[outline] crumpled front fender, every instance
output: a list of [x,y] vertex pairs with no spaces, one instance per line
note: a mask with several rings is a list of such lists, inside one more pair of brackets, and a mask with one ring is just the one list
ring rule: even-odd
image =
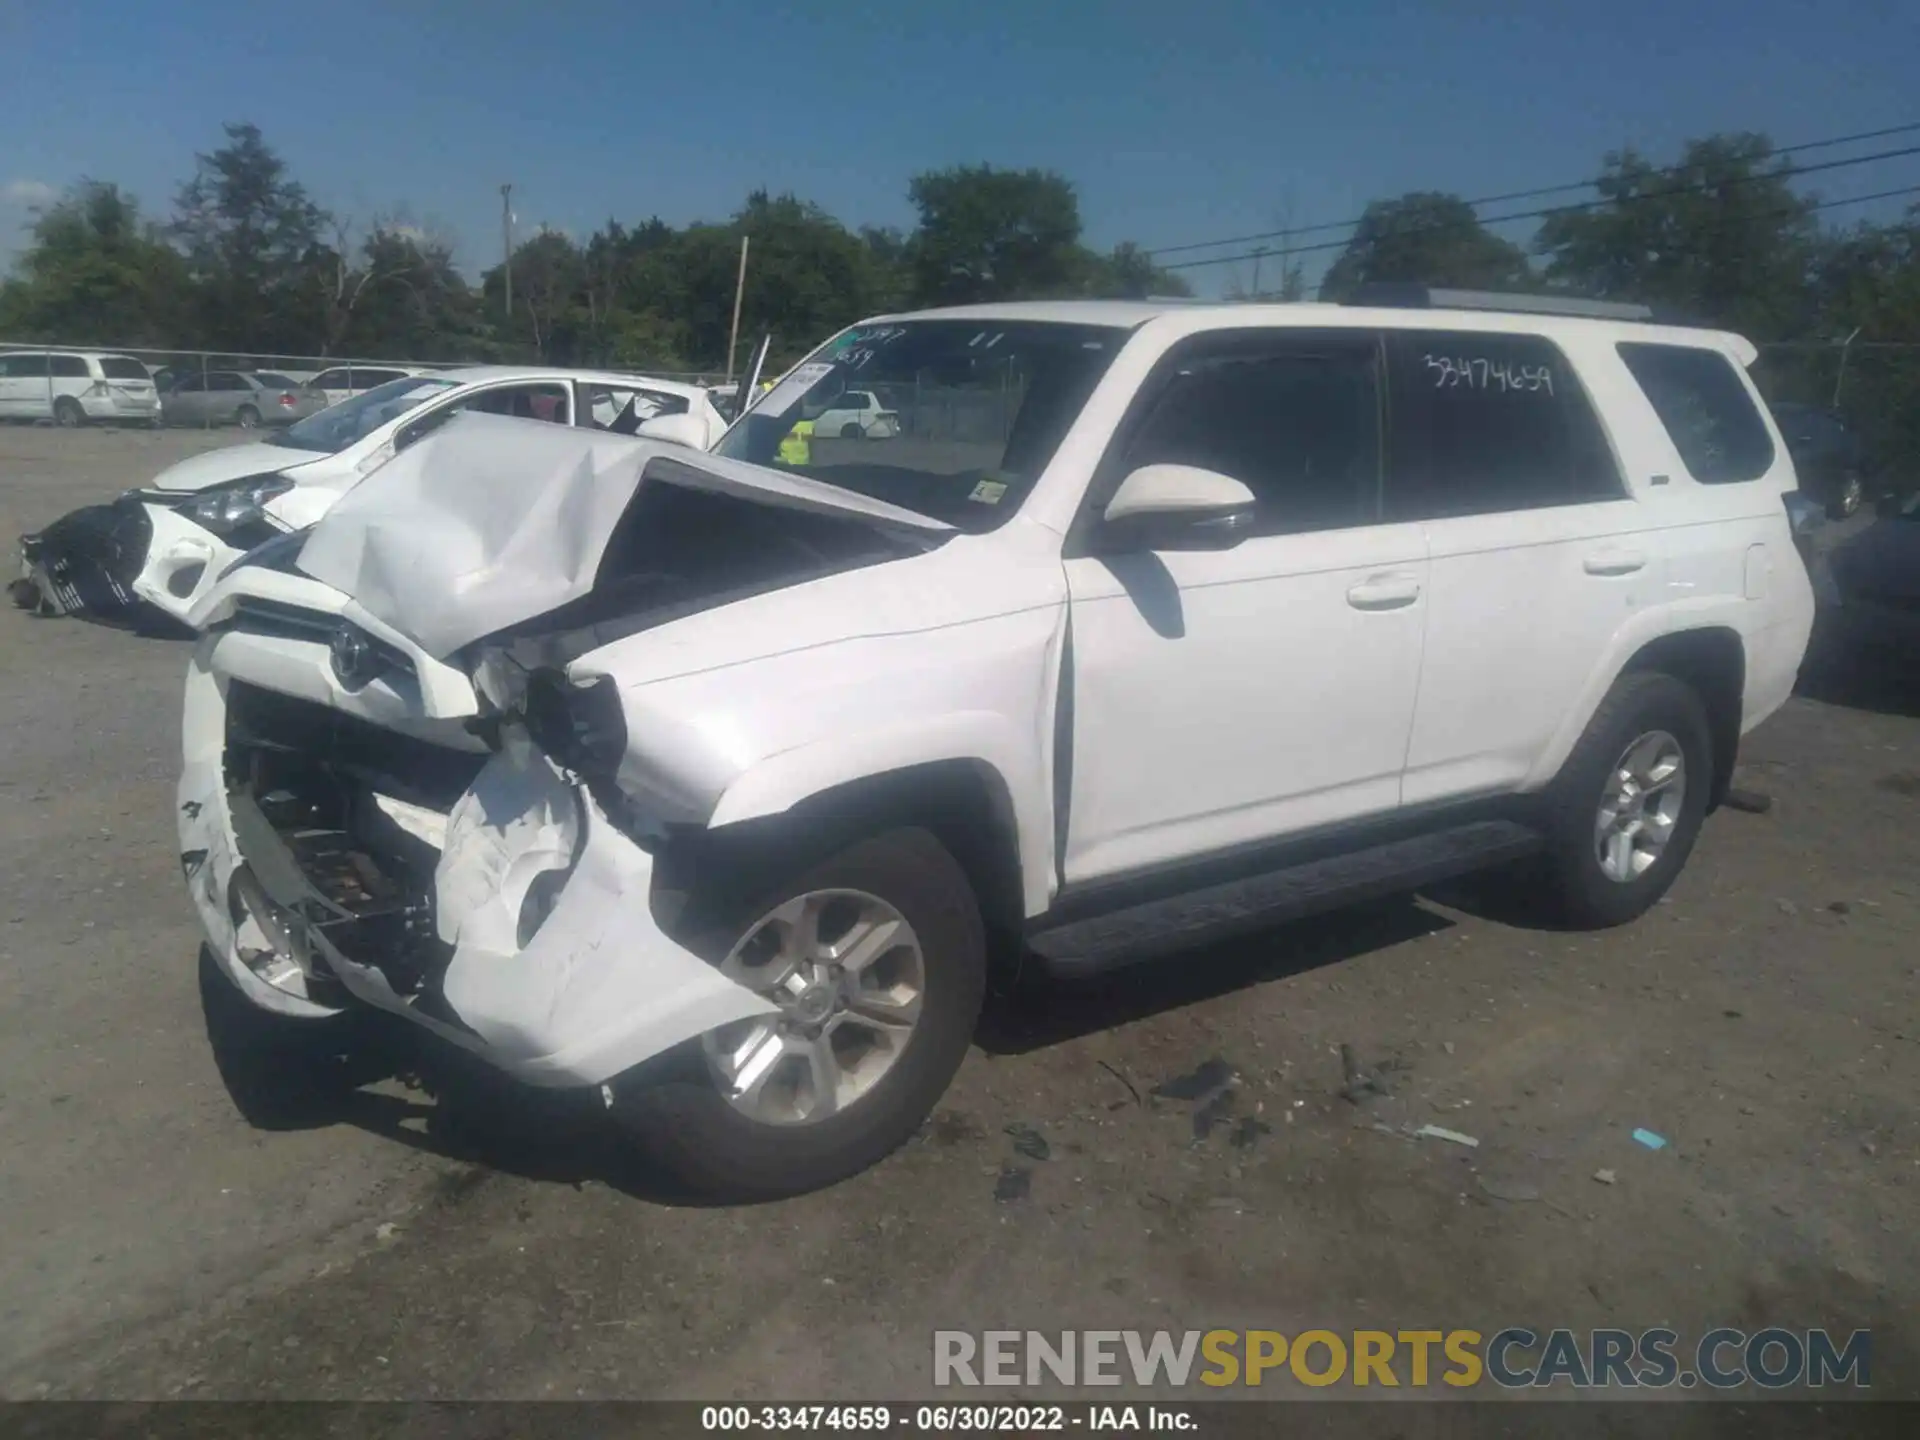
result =
[[[481,1037],[487,1057],[526,1083],[549,1086],[597,1085],[715,1026],[775,1011],[771,1003],[720,974],[714,966],[668,937],[651,908],[654,859],[619,831],[587,793],[577,790],[531,747],[514,743],[490,762],[451,814],[435,881],[438,932],[455,947],[442,987],[449,1007]],[[572,867],[539,927],[521,944],[522,916],[529,892],[542,875],[567,868]]]

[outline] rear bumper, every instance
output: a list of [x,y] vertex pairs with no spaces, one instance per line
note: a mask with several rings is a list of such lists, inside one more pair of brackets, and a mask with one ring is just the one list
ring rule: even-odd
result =
[[157,396],[149,398],[115,395],[82,395],[76,398],[89,418],[103,420],[152,420],[160,415],[161,407]]
[[424,895],[442,967],[417,989],[395,984],[394,973],[362,939],[350,899],[295,848],[298,836],[276,830],[245,785],[227,780],[228,697],[236,681],[224,671],[218,636],[203,640],[189,673],[183,717],[183,762],[178,815],[183,868],[208,941],[224,973],[258,1006],[281,1013],[321,1017],[355,1001],[402,1015],[529,1084],[548,1087],[595,1086],[710,1028],[771,1010],[768,1004],[668,938],[653,915],[653,858],[614,827],[592,799],[522,741],[491,757],[441,822],[413,831],[439,853]]

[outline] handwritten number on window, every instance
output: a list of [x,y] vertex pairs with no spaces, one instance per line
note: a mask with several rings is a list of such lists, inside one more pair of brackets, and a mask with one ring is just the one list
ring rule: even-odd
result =
[[1434,355],[1430,353],[1423,356],[1423,364],[1433,379],[1435,389],[1459,389],[1497,394],[1543,394],[1550,397],[1555,394],[1551,366],[1522,366],[1480,357]]

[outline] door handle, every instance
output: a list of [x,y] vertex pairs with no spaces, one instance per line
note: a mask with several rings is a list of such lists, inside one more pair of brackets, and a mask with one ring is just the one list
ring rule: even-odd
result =
[[1606,550],[1587,557],[1583,567],[1587,574],[1598,576],[1618,576],[1634,573],[1644,568],[1647,562],[1646,554],[1633,550]]
[[1411,605],[1419,598],[1421,588],[1417,577],[1403,574],[1385,574],[1374,576],[1349,588],[1347,592],[1348,603],[1354,608],[1367,611],[1393,610]]

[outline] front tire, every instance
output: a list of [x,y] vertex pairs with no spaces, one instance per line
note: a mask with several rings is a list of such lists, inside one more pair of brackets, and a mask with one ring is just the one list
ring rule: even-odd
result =
[[1598,929],[1625,924],[1645,913],[1666,893],[1688,858],[1705,817],[1714,764],[1711,726],[1698,692],[1677,678],[1658,672],[1633,672],[1621,678],[1602,703],[1547,795],[1545,869],[1549,892],[1560,919],[1577,928]]
[[703,896],[682,940],[728,974],[782,1004],[779,1015],[723,1027],[631,1071],[613,1086],[615,1115],[678,1183],[707,1201],[758,1201],[821,1189],[872,1166],[903,1143],[933,1109],[965,1057],[983,1001],[987,966],[985,931],[974,894],[961,866],[933,834],[916,827],[874,835],[755,890],[751,897]]

